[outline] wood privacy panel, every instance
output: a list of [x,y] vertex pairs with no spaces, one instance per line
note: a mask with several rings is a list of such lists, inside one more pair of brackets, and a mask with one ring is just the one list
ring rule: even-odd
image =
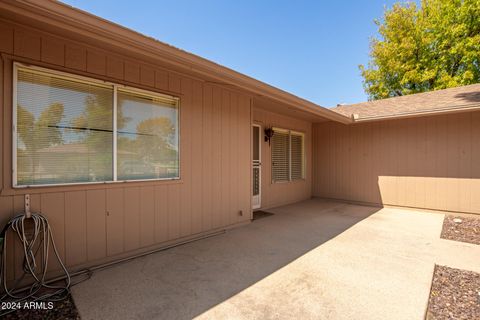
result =
[[454,114],[365,123],[347,126],[330,122],[314,125],[314,178],[314,196],[370,203],[442,210],[480,213],[480,111]]
[[[262,165],[261,182],[261,204],[262,208],[266,208],[278,206],[309,199],[312,195],[312,123],[277,114],[260,109],[263,106],[255,100],[254,105],[253,119],[254,123],[261,125],[261,161]],[[305,142],[306,166],[305,179],[298,180],[287,182],[272,183],[272,174],[271,145],[264,141],[264,129],[267,127],[274,127],[283,128],[300,132],[305,133]]]
[[[75,269],[113,260],[196,235],[248,221],[251,216],[251,147],[250,131],[251,125],[251,108],[250,97],[241,93],[172,72],[160,66],[143,63],[140,58],[124,57],[121,52],[113,52],[14,25],[0,21],[0,38],[8,42],[0,44],[0,53],[6,53],[0,64],[2,75],[0,79],[0,108],[1,120],[0,145],[3,149],[0,178],[3,184],[0,196],[0,223],[4,223],[14,215],[23,211],[23,197],[25,193],[32,193],[32,209],[45,215],[49,218],[57,245],[68,266]],[[180,96],[180,180],[99,184],[19,189],[11,189],[11,169],[12,63],[16,60],[73,73],[110,80],[148,90]],[[18,245],[7,259],[17,268],[8,275],[12,279],[21,275],[22,254]]]

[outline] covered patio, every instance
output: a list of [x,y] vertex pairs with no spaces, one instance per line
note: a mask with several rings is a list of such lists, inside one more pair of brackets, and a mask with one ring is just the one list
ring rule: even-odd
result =
[[476,245],[440,239],[440,235],[444,214],[438,212],[393,208],[368,207],[318,199],[317,198],[269,210],[274,214],[223,234],[149,255],[96,272],[90,280],[73,287],[73,297],[83,319],[188,319],[196,317],[206,319],[257,319],[290,318],[313,319],[423,319],[427,305],[434,264],[480,272],[480,248]]

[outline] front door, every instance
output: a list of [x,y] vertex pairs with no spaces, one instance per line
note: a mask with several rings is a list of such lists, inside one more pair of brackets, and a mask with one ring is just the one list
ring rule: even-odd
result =
[[261,207],[261,127],[258,125],[252,125],[252,147],[253,148],[252,153],[253,187],[252,209],[257,209]]

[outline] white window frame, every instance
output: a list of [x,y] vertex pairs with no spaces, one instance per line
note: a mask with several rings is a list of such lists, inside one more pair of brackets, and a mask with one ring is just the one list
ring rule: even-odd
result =
[[[288,180],[275,180],[272,173],[271,181],[276,184],[287,183],[298,181],[305,181],[307,173],[306,166],[306,156],[305,137],[305,133],[298,131],[277,127],[273,127],[274,135],[276,131],[284,133],[288,133],[288,146],[289,150],[288,154],[289,160],[288,176]],[[292,179],[292,163],[291,159],[292,157],[291,142],[291,138],[292,134],[302,136],[303,146],[303,159],[302,163],[303,169],[303,177],[299,179]],[[273,157],[271,154],[271,167],[273,172]],[[272,153],[272,149],[270,148],[270,149]]]
[[[181,149],[180,98],[173,96],[156,92],[145,90],[116,83],[79,75],[41,67],[15,62],[13,64],[13,78],[12,117],[12,188],[27,188],[76,185],[105,184],[150,181],[181,180]],[[26,70],[30,72],[55,76],[67,80],[72,80],[89,84],[94,84],[113,89],[113,103],[112,107],[113,117],[112,135],[113,143],[112,169],[113,171],[112,180],[101,181],[43,184],[25,185],[17,185],[17,98],[18,70]],[[178,175],[175,177],[143,179],[121,180],[117,180],[117,102],[118,98],[117,96],[119,88],[127,92],[143,94],[148,96],[162,98],[171,99],[175,101],[177,109],[178,151],[177,149],[178,159]]]

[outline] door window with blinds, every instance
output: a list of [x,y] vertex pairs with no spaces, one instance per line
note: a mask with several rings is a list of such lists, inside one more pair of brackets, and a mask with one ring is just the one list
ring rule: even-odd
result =
[[92,79],[61,73],[40,68],[25,67],[15,63],[14,78],[14,124],[13,128],[14,164],[13,178],[14,186],[26,186],[87,183],[134,180],[170,179],[179,178],[179,115],[178,98],[144,91]]
[[273,128],[274,133],[271,142],[272,164],[272,182],[285,182],[304,179],[305,177],[305,156],[304,135],[303,133],[277,128]]

